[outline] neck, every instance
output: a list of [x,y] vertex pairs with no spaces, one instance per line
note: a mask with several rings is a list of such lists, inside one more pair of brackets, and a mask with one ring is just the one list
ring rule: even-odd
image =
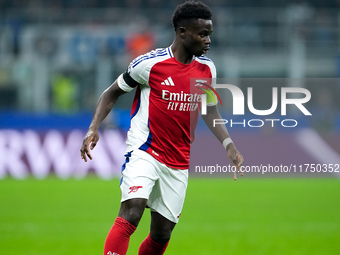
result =
[[187,52],[187,51],[183,46],[182,44],[178,43],[179,42],[175,39],[172,45],[171,44],[171,49],[174,56],[177,61],[184,64],[190,64],[193,60],[193,55]]

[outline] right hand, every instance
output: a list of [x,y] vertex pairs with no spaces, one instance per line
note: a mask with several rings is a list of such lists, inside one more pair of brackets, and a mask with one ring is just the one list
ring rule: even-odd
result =
[[87,161],[87,157],[92,160],[92,157],[89,149],[93,150],[97,143],[99,139],[99,134],[97,130],[95,130],[89,129],[83,141],[83,143],[80,151],[81,153],[81,157],[86,163]]
[[229,159],[233,164],[236,168],[235,172],[234,173],[234,180],[238,179],[237,178],[237,171],[239,171],[241,176],[243,176],[243,172],[241,171],[241,167],[244,162],[244,159],[241,153],[238,151],[233,143],[230,143],[227,147],[227,154]]

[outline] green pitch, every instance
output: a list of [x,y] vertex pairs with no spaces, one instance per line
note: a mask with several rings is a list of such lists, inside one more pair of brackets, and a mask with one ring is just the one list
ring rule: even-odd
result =
[[[190,179],[186,201],[180,222],[175,229],[166,254],[181,255],[199,254],[220,255],[229,254],[256,255],[277,254],[288,255],[338,254],[340,247],[340,179],[251,179],[241,178],[234,181],[230,179]],[[20,254],[31,255],[67,255],[102,254],[103,242],[117,214],[120,199],[119,180],[105,181],[92,177],[81,180],[61,180],[51,177],[42,181],[30,179],[21,181],[6,179],[0,181],[0,253],[8,255]],[[138,246],[148,233],[149,211],[146,210],[140,226],[132,237],[128,254],[137,254]]]

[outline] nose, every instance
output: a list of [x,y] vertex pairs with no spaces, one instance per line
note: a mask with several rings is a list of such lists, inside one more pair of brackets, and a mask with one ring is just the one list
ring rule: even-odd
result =
[[210,36],[207,36],[205,40],[205,44],[210,44],[211,42]]

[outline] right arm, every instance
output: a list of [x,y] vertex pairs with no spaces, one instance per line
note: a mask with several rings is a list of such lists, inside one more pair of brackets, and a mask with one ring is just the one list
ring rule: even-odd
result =
[[99,139],[98,129],[100,125],[112,109],[115,103],[120,96],[126,92],[121,89],[118,84],[117,79],[113,84],[104,91],[101,95],[96,106],[94,114],[90,125],[87,133],[83,141],[81,149],[81,158],[87,163],[87,157],[92,160],[92,157],[90,153],[89,149],[93,150],[97,143]]

